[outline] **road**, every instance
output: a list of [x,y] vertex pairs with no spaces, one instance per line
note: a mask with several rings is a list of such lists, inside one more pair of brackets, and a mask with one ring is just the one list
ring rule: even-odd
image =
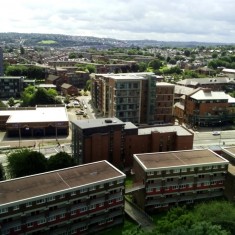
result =
[[211,146],[224,146],[222,147],[228,146],[235,145],[235,131],[233,130],[224,131],[226,130],[222,131],[220,131],[220,135],[212,135],[212,132],[195,132],[194,135],[194,142],[193,147],[195,148],[199,147],[203,147],[205,148]]

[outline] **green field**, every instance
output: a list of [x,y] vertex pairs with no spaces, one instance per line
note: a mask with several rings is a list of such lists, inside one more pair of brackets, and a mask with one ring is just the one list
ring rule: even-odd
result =
[[43,40],[38,43],[40,44],[55,44],[58,42],[51,40]]

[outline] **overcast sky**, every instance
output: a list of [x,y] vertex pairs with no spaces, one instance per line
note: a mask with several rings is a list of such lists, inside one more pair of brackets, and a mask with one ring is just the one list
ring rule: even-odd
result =
[[38,1],[34,0],[8,0],[1,4],[0,25],[0,32],[44,33],[62,34],[71,35],[84,36],[107,37],[119,39],[130,39],[134,40],[149,39],[164,41],[189,41],[212,42],[224,42],[228,43],[235,42],[235,0],[133,0],[42,0]]

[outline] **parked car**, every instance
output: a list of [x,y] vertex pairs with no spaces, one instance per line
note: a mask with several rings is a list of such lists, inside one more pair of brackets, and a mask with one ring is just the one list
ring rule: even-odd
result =
[[78,115],[83,115],[85,112],[82,110],[77,110],[76,113]]

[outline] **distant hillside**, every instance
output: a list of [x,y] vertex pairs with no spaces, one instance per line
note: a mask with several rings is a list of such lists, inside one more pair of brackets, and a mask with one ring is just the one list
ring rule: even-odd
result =
[[109,38],[103,38],[83,36],[76,36],[57,34],[52,34],[20,33],[0,33],[0,44],[11,44],[29,46],[47,46],[59,48],[68,47],[92,47],[100,49],[116,47],[129,47],[133,46],[144,47],[148,46],[155,47],[185,47],[207,46],[230,45],[228,44],[215,43],[189,42],[177,42],[150,40],[120,40]]

